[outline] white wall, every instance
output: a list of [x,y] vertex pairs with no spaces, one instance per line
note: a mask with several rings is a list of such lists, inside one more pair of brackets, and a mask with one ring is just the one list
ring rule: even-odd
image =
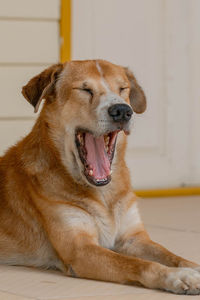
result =
[[59,30],[60,8],[60,0],[0,0],[0,39],[1,43],[0,48],[0,138],[0,155],[11,145],[28,132],[32,126],[35,118],[31,105],[25,100],[21,94],[21,87],[26,84],[29,79],[53,63],[59,61]]
[[128,66],[133,70],[144,89],[147,96],[148,106],[147,112],[141,116],[135,116],[135,127],[132,135],[129,139],[129,147],[127,155],[128,164],[131,170],[134,187],[141,188],[176,187],[176,186],[200,184],[200,120],[199,116],[200,108],[200,92],[199,88],[200,76],[200,0],[90,0],[73,0],[73,44],[73,59],[103,58],[122,65]]

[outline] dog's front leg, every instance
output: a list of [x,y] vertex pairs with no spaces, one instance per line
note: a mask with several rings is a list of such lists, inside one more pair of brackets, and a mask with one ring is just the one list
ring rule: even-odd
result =
[[198,264],[194,263],[174,254],[159,244],[152,241],[149,237],[145,230],[143,230],[136,233],[131,234],[129,233],[128,237],[122,236],[118,241],[117,246],[117,251],[121,253],[135,256],[146,260],[155,261],[167,266],[172,267],[177,267],[192,268],[200,271],[200,267]]
[[76,277],[123,283],[130,282],[137,282],[148,288],[155,288],[167,290],[175,293],[186,294],[200,294],[200,276],[198,272],[190,269],[186,269],[170,268],[161,264],[121,254],[102,247],[98,244],[98,232],[94,223],[90,217],[81,211],[76,214],[76,209],[65,214],[68,218],[63,220],[54,217],[46,227],[47,233],[52,244],[67,270],[67,274]]
[[[79,234],[71,240],[66,232],[66,238],[55,241],[55,246],[60,257],[67,268],[67,274],[71,276],[76,277],[123,283],[139,283],[148,288],[164,289],[165,290],[180,294],[200,294],[200,275],[195,271],[185,269],[181,272],[177,269],[167,267],[155,262],[146,261],[141,259],[123,255],[101,247],[94,242],[93,238],[89,236],[84,231]],[[67,252],[63,250],[67,248]]]
[[101,247],[94,242],[93,238],[91,238],[84,232],[81,233],[72,240],[60,241],[64,244],[69,243],[72,245],[73,250],[70,257],[66,257],[64,253],[59,251],[58,245],[59,247],[58,240],[56,243],[60,256],[63,260],[64,264],[68,266],[68,275],[76,277],[123,283],[127,282],[132,283],[137,282],[148,288],[155,288],[162,289],[180,294],[200,294],[200,274],[192,269],[188,269],[170,268],[155,262],[146,261],[141,259],[123,255]]

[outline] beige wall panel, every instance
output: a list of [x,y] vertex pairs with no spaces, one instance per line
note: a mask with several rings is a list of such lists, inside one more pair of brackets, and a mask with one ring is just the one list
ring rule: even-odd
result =
[[34,121],[32,120],[27,121],[29,120],[24,121],[23,120],[19,121],[0,121],[0,141],[1,139],[0,148],[0,157],[7,149],[7,148],[13,145],[28,133],[31,129],[33,125]]
[[8,17],[37,18],[48,18],[59,19],[60,9],[60,0],[16,0],[0,0],[0,17]]
[[21,66],[17,67],[13,66],[1,66],[0,69],[1,94],[0,101],[0,118],[4,117],[30,117],[28,116],[34,117],[34,110],[32,106],[25,99],[21,93],[22,86],[26,84],[30,79],[48,67],[48,64],[43,66]]
[[12,21],[0,20],[0,38],[1,42],[0,57],[0,63],[51,63],[59,61],[59,26],[58,22],[28,21]]

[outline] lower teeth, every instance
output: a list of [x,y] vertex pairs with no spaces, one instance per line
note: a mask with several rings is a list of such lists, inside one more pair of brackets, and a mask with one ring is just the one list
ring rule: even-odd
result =
[[102,182],[104,182],[108,179],[106,178],[104,179],[98,179],[95,181],[100,182],[104,181]]

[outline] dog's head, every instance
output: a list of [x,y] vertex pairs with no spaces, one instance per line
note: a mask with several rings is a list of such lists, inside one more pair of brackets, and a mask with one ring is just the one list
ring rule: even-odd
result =
[[54,135],[54,140],[57,140],[56,133],[60,138],[60,144],[57,148],[62,149],[62,158],[69,171],[75,179],[81,179],[90,184],[97,186],[105,185],[111,181],[111,166],[113,159],[117,142],[118,133],[123,130],[127,135],[130,131],[133,112],[142,113],[146,110],[146,102],[144,93],[130,70],[103,60],[92,60],[90,61],[73,61],[62,64],[53,65],[29,81],[27,85],[23,87],[22,92],[24,96],[35,108],[36,113],[43,98],[46,100],[43,110],[48,118],[48,127]]

